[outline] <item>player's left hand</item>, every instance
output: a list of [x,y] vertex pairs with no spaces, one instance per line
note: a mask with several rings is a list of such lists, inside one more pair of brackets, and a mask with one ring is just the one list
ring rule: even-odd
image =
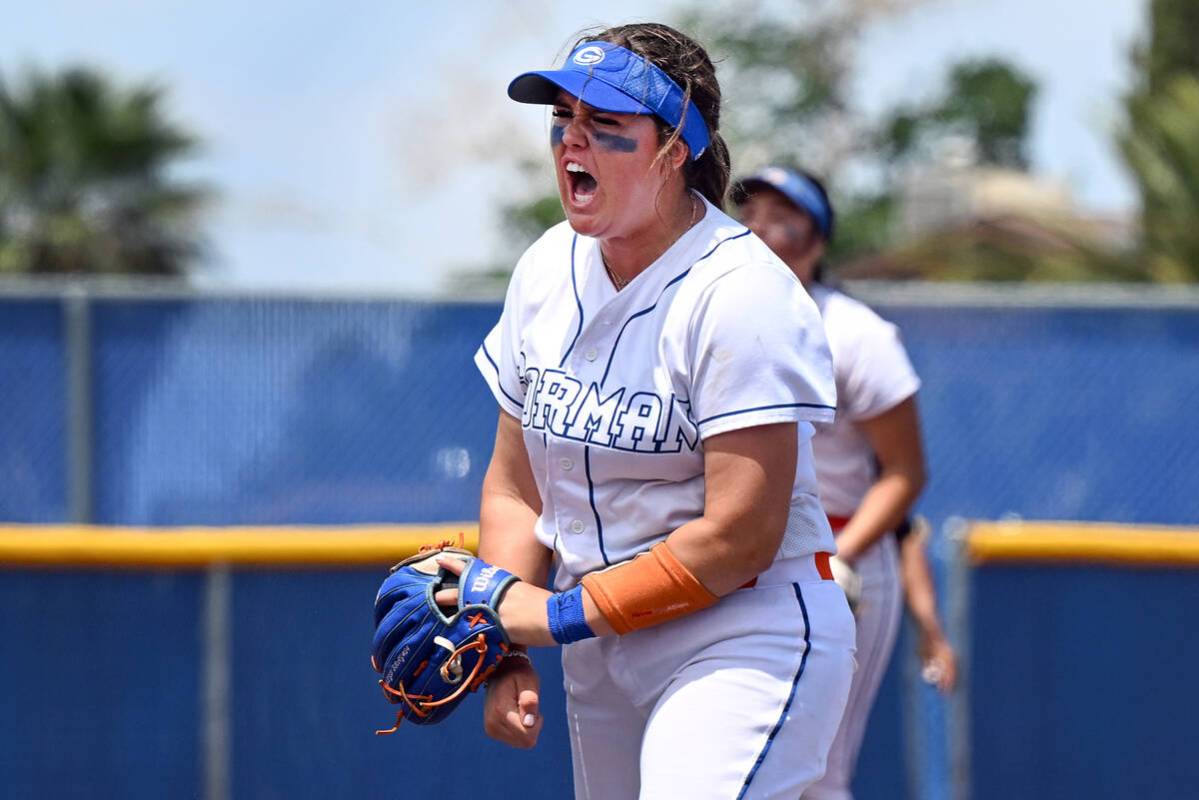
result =
[[[530,646],[556,646],[557,642],[553,638],[549,629],[546,604],[551,592],[520,580],[512,585],[505,594],[498,610],[500,621],[512,643]],[[457,601],[457,588],[442,590],[436,593],[435,600],[440,605],[454,605]],[[452,558],[438,559],[438,565],[455,574],[461,575],[465,565]]]
[[520,657],[510,657],[500,666],[487,685],[484,712],[484,731],[492,738],[516,748],[529,749],[536,744],[544,720],[539,709],[539,678],[535,669],[530,661]]

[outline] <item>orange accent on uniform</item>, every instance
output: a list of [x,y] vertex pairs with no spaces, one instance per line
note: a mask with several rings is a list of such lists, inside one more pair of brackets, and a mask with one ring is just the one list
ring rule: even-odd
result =
[[586,575],[581,582],[605,618],[619,635],[663,623],[711,606],[720,599],[708,590],[672,553],[665,542],[660,542],[647,553],[640,554],[629,561],[603,571]]
[[[813,555],[814,564],[819,575],[824,580],[833,580],[834,578],[831,570],[830,559],[830,554],[826,552],[818,552]],[[756,576],[737,588],[742,589],[747,589],[754,588],[759,578]]]
[[829,515],[828,520],[834,533],[837,533],[847,525],[851,518],[849,517]]

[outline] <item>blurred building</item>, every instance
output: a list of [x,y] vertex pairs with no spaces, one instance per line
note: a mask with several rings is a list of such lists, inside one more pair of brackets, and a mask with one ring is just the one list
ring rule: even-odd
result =
[[1070,280],[1098,278],[1122,279],[1128,276],[1106,274],[1133,245],[1138,232],[1135,214],[1090,214],[1078,206],[1068,183],[1016,169],[977,164],[969,140],[951,139],[943,142],[936,158],[911,168],[899,182],[891,248],[848,261],[837,270],[844,279]]

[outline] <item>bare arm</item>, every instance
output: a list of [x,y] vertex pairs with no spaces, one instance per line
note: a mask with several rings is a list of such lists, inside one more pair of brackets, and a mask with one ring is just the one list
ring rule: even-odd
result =
[[[778,551],[788,518],[797,457],[797,432],[795,422],[748,428],[717,435],[705,440],[705,502],[704,515],[677,528],[666,540],[674,556],[713,594],[719,596],[731,593],[769,567]],[[508,590],[500,610],[504,624],[515,640],[536,646],[553,646],[545,606],[549,593],[530,583],[517,583]],[[490,531],[485,540],[488,549],[480,551],[483,559],[495,564],[488,555],[498,553],[518,569],[544,568],[544,563],[531,559],[527,538],[523,544],[505,528],[493,551]],[[587,591],[582,594],[586,621],[597,636],[611,635],[616,632]],[[502,453],[501,434],[497,434],[497,454]],[[507,503],[497,503],[496,509],[507,508]]]
[[789,512],[797,458],[797,428],[795,422],[742,429],[716,435],[705,440],[705,506],[703,516],[678,528],[668,537],[667,542],[674,553],[712,593],[721,596],[736,590],[770,566],[781,544]]
[[914,532],[903,540],[901,547],[901,576],[909,611],[923,634],[939,638],[944,638],[937,614],[935,589],[930,567],[925,550],[925,536]]
[[[781,423],[732,431],[705,439],[705,508],[702,516],[679,527],[665,539],[672,553],[713,595],[722,596],[733,592],[770,566],[781,544],[789,511],[797,457],[797,431],[795,423]],[[589,593],[584,590],[583,599],[587,624],[601,637],[615,632]]]
[[[502,567],[537,586],[545,586],[552,554],[534,537],[534,525],[541,511],[541,502],[524,443],[520,420],[506,413],[500,412],[493,455],[484,479],[481,498],[479,555],[484,560]],[[539,710],[539,679],[530,661],[514,657],[506,659],[488,683],[484,712],[484,728],[489,736],[514,747],[525,749],[535,746],[543,723]],[[531,588],[536,593],[545,594],[544,590]]]
[[498,565],[536,586],[544,586],[547,580],[552,553],[534,537],[534,525],[541,512],[541,502],[524,443],[520,420],[506,413],[500,412],[493,455],[483,482],[481,501],[479,556],[487,562]]
[[837,537],[838,556],[850,564],[889,531],[893,530],[903,519],[925,485],[926,474],[916,401],[913,395],[879,416],[857,423],[869,442],[880,463],[880,474],[864,497],[856,512]]
[[913,531],[901,544],[901,572],[908,608],[919,629],[919,651],[925,680],[936,685],[939,690],[945,693],[952,691],[956,683],[957,656],[942,629],[937,612],[935,588],[926,552],[926,538],[925,533]]

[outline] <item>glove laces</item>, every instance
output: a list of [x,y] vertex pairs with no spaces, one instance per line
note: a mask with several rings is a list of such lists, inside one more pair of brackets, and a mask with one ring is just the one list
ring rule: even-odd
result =
[[[432,695],[409,694],[401,681],[396,688],[389,687],[382,679],[379,683],[385,694],[390,697],[396,697],[406,705],[408,712],[425,719],[435,708],[454,702],[465,692],[476,690],[498,665],[499,660],[484,672],[483,665],[488,648],[485,635],[481,632],[474,640],[467,642],[455,649],[447,640],[437,636],[436,644],[451,651],[451,655],[439,669],[440,676],[447,683],[458,685],[450,695],[435,701]],[[472,651],[479,654],[469,675],[464,677],[461,659],[463,655]],[[402,710],[397,713],[395,725],[389,729],[377,730],[376,735],[390,735],[397,731],[407,712]],[[501,649],[506,655],[507,647],[501,643]]]

